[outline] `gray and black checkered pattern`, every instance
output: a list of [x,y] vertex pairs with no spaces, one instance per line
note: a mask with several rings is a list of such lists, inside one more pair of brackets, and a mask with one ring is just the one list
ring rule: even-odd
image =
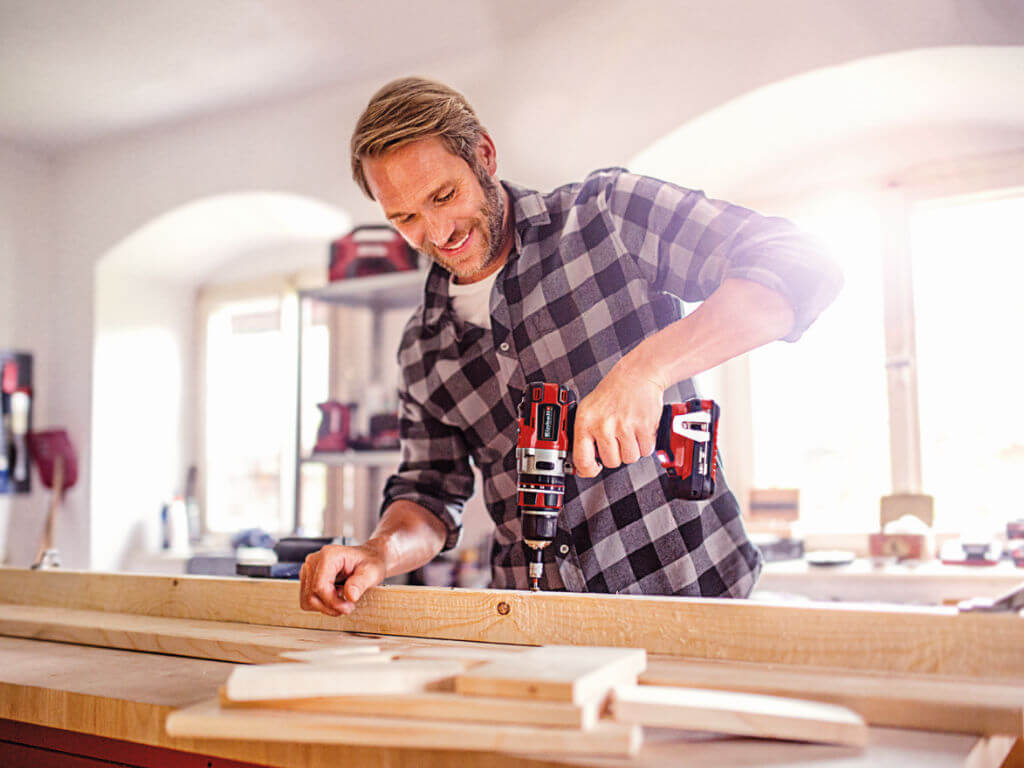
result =
[[[516,500],[515,448],[517,406],[529,381],[557,381],[585,397],[623,356],[646,338],[683,316],[681,300],[702,301],[728,276],[757,281],[783,294],[795,309],[796,323],[787,340],[795,340],[838,293],[842,277],[819,245],[784,220],[766,217],[682,187],[608,168],[545,195],[506,183],[515,220],[514,249],[495,282],[491,297],[492,330],[457,323],[448,306],[449,273],[434,264],[426,280],[424,303],[406,326],[398,357],[404,378],[400,393],[401,467],[388,481],[383,508],[399,498],[417,502],[438,516],[449,530],[446,549],[458,544],[463,503],[474,491],[470,460],[482,471],[484,500],[496,527],[492,556],[494,587],[527,589],[527,571]],[[746,537],[737,502],[720,473],[717,494],[706,503],[674,499],[668,478],[651,457],[590,478],[568,477],[557,539],[546,550],[545,588],[578,591],[744,597],[752,590],[761,568],[761,555]],[[689,379],[668,389],[665,402],[681,401],[696,395]]]

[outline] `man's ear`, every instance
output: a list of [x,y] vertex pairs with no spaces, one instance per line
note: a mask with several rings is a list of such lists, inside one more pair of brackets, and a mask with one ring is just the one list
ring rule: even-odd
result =
[[486,131],[482,131],[478,142],[476,148],[477,157],[482,166],[486,169],[491,176],[495,176],[497,172],[497,168],[496,149],[493,141]]

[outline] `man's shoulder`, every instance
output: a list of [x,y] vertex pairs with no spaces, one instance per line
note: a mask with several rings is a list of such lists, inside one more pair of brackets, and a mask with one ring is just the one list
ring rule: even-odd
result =
[[633,173],[624,167],[613,166],[595,170],[589,173],[580,181],[565,184],[543,193],[509,184],[517,215],[533,223],[546,223],[538,220],[538,213],[543,212],[544,217],[556,222],[572,209],[584,209],[590,207],[605,207],[617,201],[621,203],[632,197],[639,196],[654,198],[662,187],[674,185],[656,178]]

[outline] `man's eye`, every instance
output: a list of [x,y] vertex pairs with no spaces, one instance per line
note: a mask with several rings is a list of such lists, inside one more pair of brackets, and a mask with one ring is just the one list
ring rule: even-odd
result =
[[436,198],[437,202],[446,202],[450,200],[454,195],[454,190],[450,190],[446,193]]

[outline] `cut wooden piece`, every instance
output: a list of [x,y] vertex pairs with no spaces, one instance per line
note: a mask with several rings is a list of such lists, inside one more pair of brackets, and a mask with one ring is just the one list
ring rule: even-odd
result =
[[824,743],[863,747],[867,742],[868,729],[862,718],[845,707],[787,698],[709,690],[644,686],[621,686],[612,691],[611,712],[614,719],[621,722],[685,730],[708,731],[727,734]]
[[123,613],[110,613],[99,610],[54,609],[53,607],[0,604],[0,635],[168,654],[244,663],[266,663],[276,661],[282,652],[326,648],[352,650],[379,648],[379,644],[350,636],[346,633],[264,626],[243,623],[157,617]]
[[641,684],[704,688],[800,698],[841,705],[852,709],[873,725],[959,733],[1024,735],[1024,686],[1010,682],[1001,683],[935,676],[829,670],[796,665],[768,665],[745,662],[691,660],[662,657],[649,659],[648,668],[640,677]]
[[381,652],[379,646],[347,646],[306,651],[289,651],[281,653],[280,658],[307,663],[350,663],[383,662],[392,660],[397,655],[393,652]]
[[213,700],[173,712],[167,719],[166,728],[170,736],[223,739],[242,739],[304,743],[371,745],[375,746],[538,753],[625,756],[636,754],[641,738],[639,727],[601,720],[593,730],[432,721],[417,719],[359,717],[254,709],[223,709]]
[[965,676],[1001,681],[1024,681],[1024,623],[1014,614],[957,613],[956,609],[822,603],[793,604],[737,600],[382,586],[367,591],[351,615],[335,618],[300,610],[297,583],[274,580],[111,574],[0,568],[0,595],[10,603],[125,612],[167,617],[211,619],[269,625],[530,645],[574,643],[638,648],[692,658],[806,665],[831,668]]
[[466,669],[465,664],[453,661],[395,661],[384,664],[333,664],[325,665],[288,663],[237,667],[228,679],[226,690],[228,698],[237,701],[267,700],[329,696],[416,693],[450,686],[453,677]]
[[458,676],[455,682],[455,692],[468,695],[506,697],[571,702],[578,705],[603,699],[614,686],[636,682],[637,676],[646,666],[646,652],[642,649],[630,649],[582,646],[544,646],[523,653],[511,660],[487,663]]
[[329,714],[389,717],[409,717],[436,720],[454,720],[553,727],[593,729],[600,715],[604,702],[597,701],[578,706],[570,703],[470,696],[464,696],[451,692],[433,692],[413,694],[331,697],[236,702],[228,699],[225,689],[221,688],[220,705],[225,708],[261,708]]
[[[519,646],[512,646],[497,649],[486,644],[471,644],[461,643],[451,647],[439,646],[412,647],[396,650],[397,658],[408,659],[452,659],[469,660],[483,662],[496,662],[513,661],[527,651],[529,647]],[[471,645],[486,645],[480,648],[469,647]]]

